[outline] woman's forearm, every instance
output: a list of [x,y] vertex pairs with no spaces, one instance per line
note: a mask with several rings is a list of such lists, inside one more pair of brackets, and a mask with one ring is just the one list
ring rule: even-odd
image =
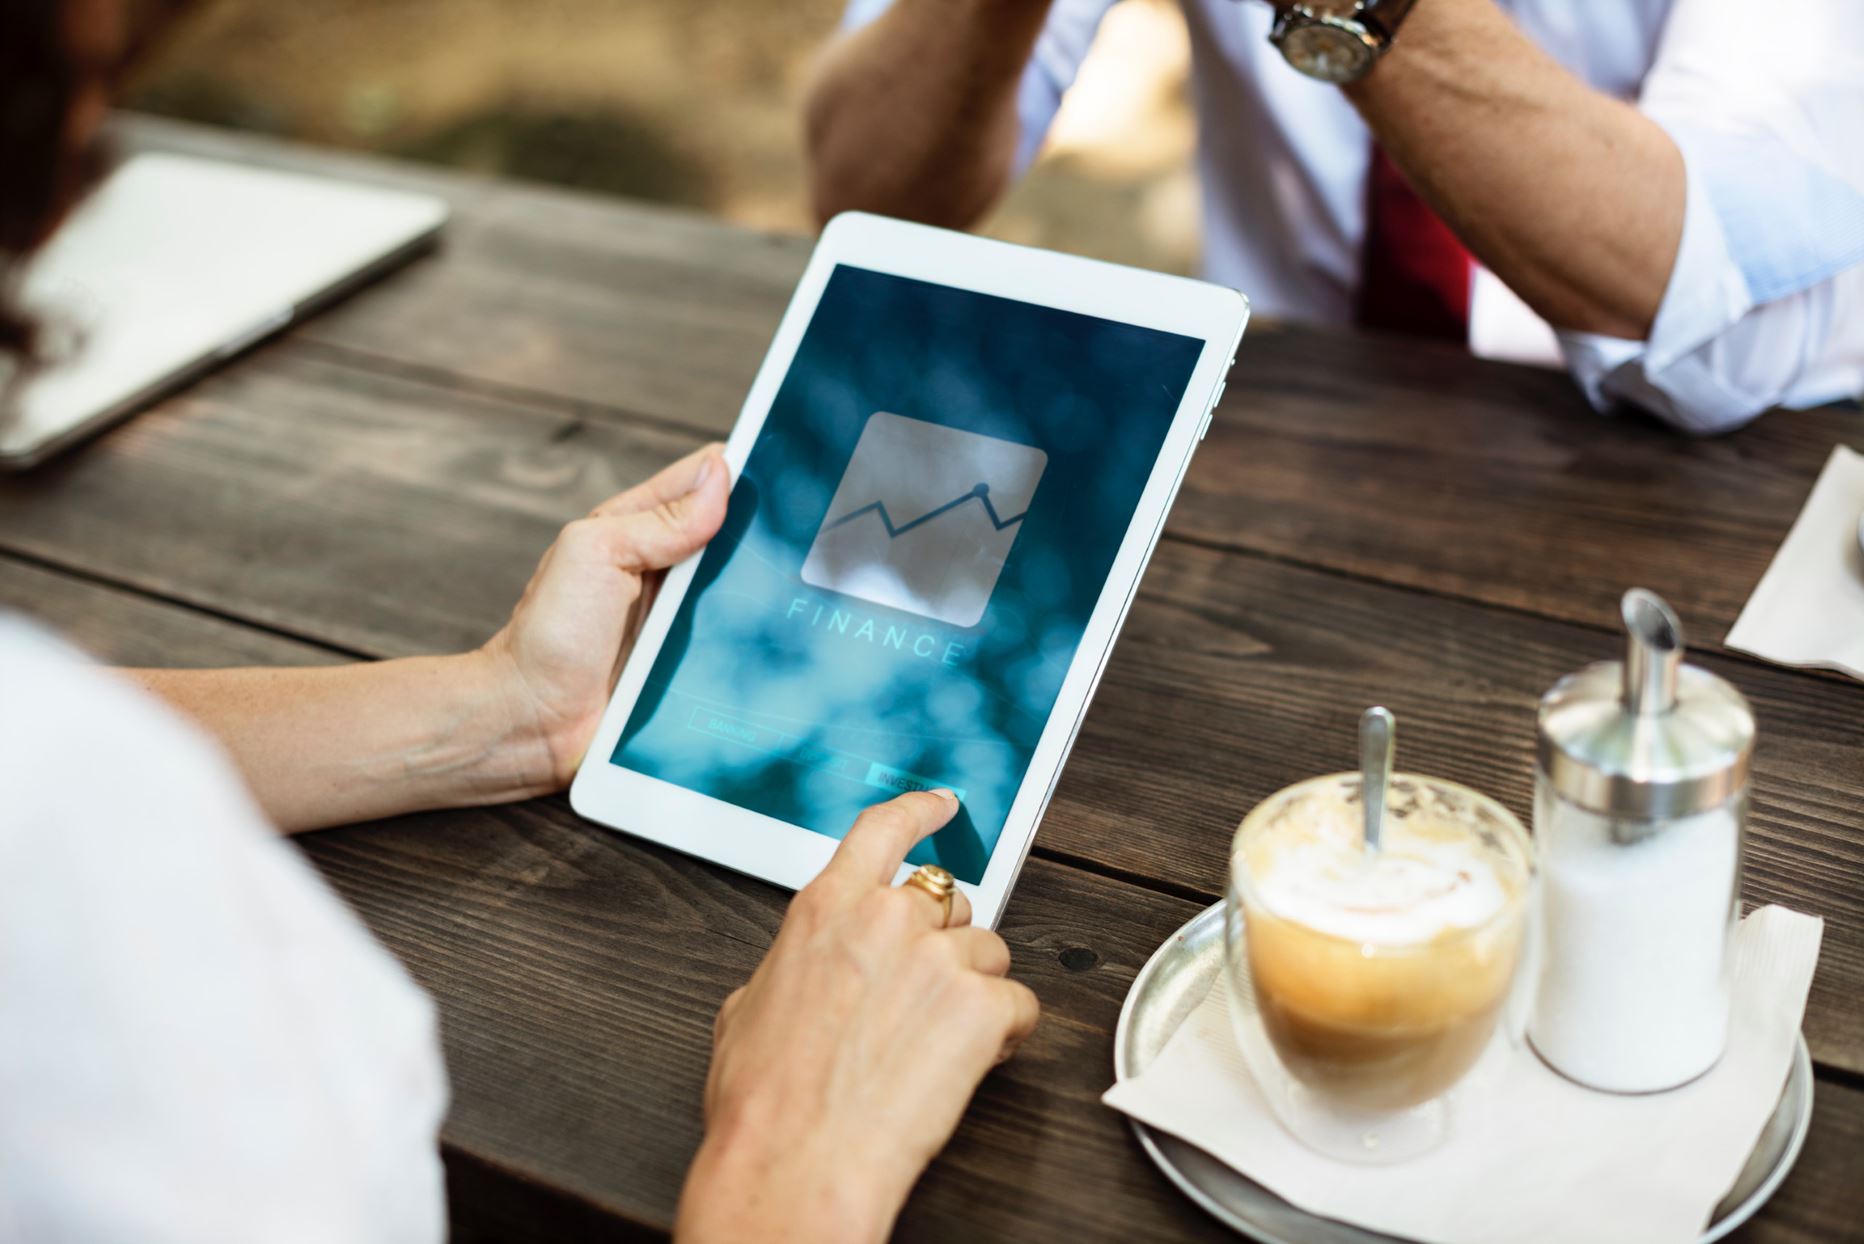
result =
[[552,759],[488,653],[459,654],[317,668],[126,671],[127,675],[192,717],[215,735],[231,754],[266,812],[284,831],[293,832],[427,808],[503,802],[549,791],[558,784]]
[[129,671],[127,675],[199,721],[227,747],[266,811],[287,832],[425,809],[505,802],[561,789],[569,783],[608,702],[648,580],[703,547],[724,520],[731,479],[719,446],[708,444],[565,526],[543,557],[505,626],[473,653],[317,668]]
[[1534,45],[1491,0],[1419,0],[1392,50],[1349,94],[1391,157],[1477,256],[1549,322],[1560,328],[1638,339],[1646,337],[1662,299],[1680,242],[1685,200],[1683,157],[1665,131],[1633,106],[1590,88]]

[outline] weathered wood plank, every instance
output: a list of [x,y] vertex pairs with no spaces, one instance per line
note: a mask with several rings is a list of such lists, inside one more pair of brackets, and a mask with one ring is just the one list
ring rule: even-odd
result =
[[[1864,433],[1859,414],[1838,409],[1768,416],[1740,434],[1713,441],[1690,440],[1640,419],[1597,417],[1562,373],[1479,361],[1458,350],[1405,340],[1322,332],[1257,321],[1247,334],[1223,404],[1168,528],[1174,534],[1595,625],[1611,625],[1619,592],[1638,583],[1668,595],[1702,643],[1719,643],[1784,535],[1832,444]],[[325,154],[187,127],[133,126],[131,140],[416,186],[448,195],[458,210],[446,254],[311,322],[296,338],[345,350],[355,362],[420,369],[604,414],[673,420],[710,435],[729,429],[807,253],[807,241],[759,235],[696,217],[536,188],[497,186],[420,169]]]
[[[580,824],[557,800],[480,813],[423,817],[318,836],[310,854],[446,1006],[446,1048],[458,1095],[447,1134],[469,1151],[497,1153],[556,1187],[610,1206],[639,1223],[669,1225],[681,1175],[699,1138],[699,1107],[713,1011],[748,974],[772,935],[786,896],[769,887]],[[902,1238],[946,1238],[980,1229],[1002,1238],[1040,1238],[1069,1226],[1099,1238],[1220,1235],[1135,1161],[1123,1124],[1096,1101],[1110,1077],[1111,1028],[1126,986],[1158,940],[1196,909],[1192,905],[1035,861],[1004,930],[1017,956],[1016,972],[1044,997],[1047,1020],[1021,1056],[988,1081],[953,1142],[913,1198]],[[1063,967],[1060,951],[1086,949],[1098,962],[1082,973]],[[1109,910],[1119,911],[1118,931],[1106,927]]]
[[[761,956],[784,902],[773,889],[580,823],[557,799],[466,814],[438,813],[305,838],[309,854],[439,1000],[456,1103],[445,1133],[458,1240],[631,1239],[660,1234],[669,1222],[683,1165],[698,1137],[698,1103],[711,1010]],[[898,1238],[1226,1239],[1149,1168],[1117,1117],[1095,1102],[1110,1073],[1111,1026],[1138,965],[1195,905],[1033,861],[1005,922],[1021,975],[1042,995],[1048,1020],[1022,1057],[988,1082],[954,1142],[909,1205]],[[0,603],[28,609],[109,660],[191,665],[328,660],[328,653],[186,610],[0,558]],[[1864,1210],[1851,1162],[1864,1141],[1864,1093],[1830,1081],[1819,1084],[1813,1136],[1792,1178],[1741,1239],[1794,1241],[1857,1238]]]
[[1848,1085],[1822,1080],[1816,1084],[1814,1112],[1804,1151],[1783,1185],[1752,1222],[1728,1238],[1736,1244],[1758,1244],[1761,1240],[1783,1244],[1834,1244],[1864,1240],[1864,1183],[1858,1179],[1860,1155],[1864,1155],[1864,1092]]
[[15,612],[39,622],[92,656],[115,665],[184,668],[211,668],[256,665],[291,666],[327,663],[346,659],[323,649],[188,609],[151,600],[26,563],[0,553],[0,611]]
[[[559,523],[688,449],[695,437],[562,418],[294,356],[288,346],[265,352],[42,473],[0,483],[0,545],[371,656],[450,650],[478,643],[499,624]],[[1183,544],[1165,544],[1156,557],[1040,836],[1040,849],[1205,896],[1219,893],[1229,831],[1245,809],[1288,781],[1350,764],[1353,721],[1365,704],[1383,700],[1401,717],[1401,763],[1488,789],[1525,817],[1530,807],[1533,704],[1560,674],[1617,653],[1602,632]],[[1864,1071],[1864,726],[1853,686],[1718,657],[1710,662],[1750,692],[1761,718],[1749,897],[1783,902],[1833,919],[1808,1026],[1819,1058]]]
[[1672,600],[1698,644],[1720,644],[1800,508],[1834,442],[1864,434],[1864,417],[1842,409],[1775,413],[1724,439],[1692,440],[1639,417],[1602,418],[1589,409],[1563,374],[1480,361],[1441,346],[1289,329],[1245,334],[1232,381],[1174,512],[1174,532],[1402,585],[1615,628],[1618,597],[1627,586],[1648,586]]
[[[741,950],[746,971],[774,927],[782,897],[755,882],[731,878],[735,895],[719,901],[715,870],[578,825],[557,823],[554,800],[476,818],[429,818],[346,831],[311,846],[314,858],[442,998],[469,998],[472,1008],[448,1012],[447,1056],[462,1097],[448,1131],[471,1151],[523,1152],[552,1187],[614,1207],[635,1223],[669,1222],[680,1170],[698,1139],[697,1108],[709,1015],[738,974],[706,942],[725,939]],[[1157,895],[1137,903],[1130,888],[1034,860],[1003,930],[1017,954],[1017,972],[1045,999],[1046,1023],[1018,1059],[986,1082],[950,1146],[915,1193],[898,1232],[901,1239],[1226,1239],[1150,1168],[1118,1117],[1096,1103],[1110,1073],[1110,1032],[1125,990],[1153,947],[1196,907]],[[1811,1140],[1790,1182],[1750,1229],[1753,1240],[1857,1238],[1862,1195],[1852,1166],[1864,1125],[1864,1093],[1823,1081]],[[474,946],[492,924],[525,932],[499,941],[497,962]],[[1079,974],[1064,967],[1062,949],[1087,950],[1099,961]],[[644,1084],[639,1049],[656,1048],[653,1082]]]
[[[439,1001],[455,1102],[445,1130],[453,1167],[473,1172],[461,1197],[521,1211],[543,1207],[564,1222],[584,1203],[638,1226],[666,1228],[700,1127],[699,1105],[714,1011],[762,958],[788,898],[778,889],[591,826],[558,798],[499,808],[423,815],[299,838],[311,858]],[[1016,954],[1018,976],[1039,990],[1048,1019],[1022,1056],[994,1077],[911,1206],[901,1238],[946,1238],[963,1224],[1023,1239],[1056,1233],[1072,1222],[1098,1237],[1220,1238],[1220,1233],[1138,1162],[1122,1123],[1097,1102],[1111,1075],[1111,1030],[1128,985],[1152,950],[1196,905],[1043,861],[1031,863],[1004,931]],[[230,658],[287,664],[329,660],[326,652],[0,557],[0,604],[27,610],[109,660],[210,666]],[[1100,1190],[1090,1204],[1077,1203],[1081,1180]]]
[[316,362],[292,362],[269,350],[110,433],[98,443],[25,476],[0,478],[0,544],[176,599],[234,613],[272,627],[374,656],[463,649],[483,641],[506,617],[517,593],[510,573],[533,565],[560,525],[698,444],[689,434],[601,425],[584,438],[579,420]]

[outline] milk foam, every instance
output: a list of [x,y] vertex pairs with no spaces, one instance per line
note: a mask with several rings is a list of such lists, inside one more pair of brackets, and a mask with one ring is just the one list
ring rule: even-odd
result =
[[1358,825],[1341,818],[1327,818],[1301,826],[1282,826],[1250,854],[1251,887],[1260,903],[1277,916],[1331,936],[1374,945],[1418,944],[1488,923],[1510,903],[1512,890],[1477,844],[1462,835],[1422,826],[1393,826],[1386,831],[1384,848],[1375,853],[1365,850]]

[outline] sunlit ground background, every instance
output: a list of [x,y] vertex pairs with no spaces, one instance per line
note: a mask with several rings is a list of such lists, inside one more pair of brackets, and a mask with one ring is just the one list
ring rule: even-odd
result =
[[[180,117],[521,178],[689,206],[747,225],[797,231],[811,228],[800,148],[800,106],[815,54],[838,24],[841,0],[207,0],[132,84],[130,106]],[[1196,260],[1196,197],[1189,162],[1194,130],[1185,91],[1189,52],[1182,18],[1172,0],[1128,0],[1114,7],[1036,169],[984,226],[996,236],[1167,270],[1190,271]]]

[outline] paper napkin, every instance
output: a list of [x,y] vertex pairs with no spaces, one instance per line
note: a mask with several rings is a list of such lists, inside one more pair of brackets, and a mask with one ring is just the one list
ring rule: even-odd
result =
[[1661,1095],[1623,1096],[1586,1090],[1556,1074],[1525,1049],[1508,1058],[1486,1100],[1462,1114],[1449,1142],[1429,1155],[1391,1166],[1359,1166],[1324,1158],[1289,1136],[1276,1122],[1242,1062],[1230,1030],[1223,978],[1143,1073],[1113,1086],[1104,1101],[1151,1126],[1184,1138],[1309,1213],[1432,1244],[1520,1244],[1573,1241],[1693,1244],[1737,1176],[1777,1103],[1789,1073],[1824,922],[1777,907],[1765,907],[1740,922],[1733,945],[1734,1018],[1725,1055],[1706,1076]]
[[1859,547],[1859,522],[1864,513],[1864,457],[1841,445],[1834,449],[1802,511],[1726,639],[1726,645],[1784,665],[1829,667],[1864,679],[1864,550]]

